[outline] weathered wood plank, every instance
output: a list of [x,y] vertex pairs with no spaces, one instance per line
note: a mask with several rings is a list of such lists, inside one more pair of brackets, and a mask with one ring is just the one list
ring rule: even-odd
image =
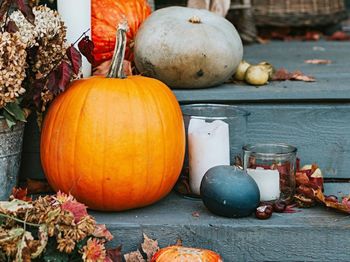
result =
[[236,101],[234,102],[247,101],[306,101],[323,100],[327,101],[336,100],[343,100],[350,101],[350,75],[346,73],[340,74],[335,73],[331,76],[322,76],[322,79],[318,78],[318,82],[312,83],[307,83],[296,81],[272,82],[268,85],[257,88],[250,85],[226,84],[216,87],[205,89],[178,90],[173,90],[178,100],[182,103],[215,101],[217,102]]
[[[157,239],[162,247],[175,243],[177,239],[182,239],[184,245],[196,247],[208,248],[219,251],[225,261],[349,261],[350,253],[348,246],[350,231],[349,216],[322,208],[304,209],[300,212],[293,214],[279,214],[275,213],[271,219],[262,221],[251,217],[239,219],[232,219],[224,218],[213,215],[206,210],[201,201],[193,201],[184,199],[176,195],[171,195],[164,200],[152,206],[146,208],[119,213],[90,213],[96,218],[98,222],[106,224],[114,236],[113,245],[123,244],[123,251],[135,250],[142,239],[142,233],[146,233],[150,237]],[[199,217],[192,217],[194,210],[200,213]]]
[[303,163],[311,163],[315,162],[319,164],[324,172],[325,177],[332,178],[350,178],[350,103],[338,104],[265,104],[261,105],[251,104],[250,105],[244,104],[240,106],[252,113],[248,119],[248,134],[247,143],[281,142],[292,144],[298,148],[298,154]]
[[350,193],[350,183],[342,182],[344,183],[325,183],[324,185],[325,191],[323,192],[327,195],[335,195],[339,197],[337,198],[340,198],[344,196],[348,196]]
[[[273,82],[266,86],[258,88],[241,84],[228,84],[213,88],[197,90],[174,90],[177,97],[180,102],[187,103],[193,101],[216,101],[220,102],[227,101],[263,101],[270,100],[274,101],[279,100],[288,101],[311,100],[350,100],[350,75],[348,69],[350,65],[350,56],[347,55],[350,49],[350,42],[329,42],[321,41],[319,42],[286,42],[282,44],[279,42],[272,42],[266,45],[257,45],[245,46],[245,59],[253,63],[256,63],[264,60],[274,64],[276,68],[284,67],[290,70],[301,70],[305,73],[316,77],[317,83],[308,83],[292,81],[278,82]],[[305,64],[303,60],[316,59],[329,59],[334,62],[330,65],[313,65]],[[325,51],[319,51],[320,49]]]
[[243,123],[237,123],[230,135],[232,140],[236,143],[231,147],[232,160],[236,154],[241,152],[240,147],[237,143],[245,144],[252,143],[287,143],[298,147],[298,155],[301,159],[303,164],[318,163],[322,169],[325,177],[330,178],[350,178],[350,103],[306,104],[254,104],[239,104],[239,106],[251,113],[248,119],[247,131],[245,139],[240,127]]

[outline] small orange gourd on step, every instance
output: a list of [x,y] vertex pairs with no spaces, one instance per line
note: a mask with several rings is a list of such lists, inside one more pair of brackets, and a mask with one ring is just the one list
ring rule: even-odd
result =
[[60,190],[71,194],[92,209],[111,211],[118,211],[146,206],[159,200],[169,193],[176,182],[182,167],[185,149],[185,139],[183,119],[180,107],[174,95],[166,85],[157,80],[140,76],[125,77],[122,68],[126,43],[126,25],[120,25],[117,34],[118,42],[109,73],[107,77],[94,77],[74,81],[69,88],[56,99],[50,107],[43,123],[41,142],[41,158],[44,171],[50,184],[56,191]]
[[159,250],[152,258],[151,262],[208,262],[223,262],[221,256],[213,251],[205,249],[191,248],[179,246],[170,246]]

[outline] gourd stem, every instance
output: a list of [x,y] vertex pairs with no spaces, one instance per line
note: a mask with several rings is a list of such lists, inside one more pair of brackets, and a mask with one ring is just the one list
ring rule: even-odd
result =
[[126,78],[124,71],[123,64],[124,59],[125,55],[126,45],[127,40],[126,33],[128,30],[128,26],[126,21],[124,21],[118,25],[118,27],[116,35],[116,43],[114,52],[111,64],[109,71],[107,75],[107,78],[117,78],[122,79]]

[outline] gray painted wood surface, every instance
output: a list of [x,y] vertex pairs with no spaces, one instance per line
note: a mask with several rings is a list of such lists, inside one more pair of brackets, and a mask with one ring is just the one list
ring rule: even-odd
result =
[[[288,143],[297,146],[303,163],[318,163],[322,168],[326,177],[331,178],[350,178],[350,70],[350,42],[321,42],[291,42],[287,43],[275,42],[265,45],[254,45],[245,47],[245,57],[248,61],[257,62],[265,60],[270,62],[278,68],[283,66],[289,70],[301,70],[305,73],[316,77],[317,82],[313,83],[295,82],[297,81],[273,82],[268,85],[259,88],[242,84],[227,84],[213,88],[197,90],[173,90],[181,104],[209,102],[210,103],[225,103],[237,105],[251,112],[248,122],[248,132],[247,143],[278,142]],[[329,59],[334,62],[330,65],[314,65],[304,64],[305,59]]]
[[[303,209],[299,212],[294,214],[274,214],[270,220],[258,220],[252,216],[247,218],[235,219],[224,218],[213,215],[207,211],[201,201],[188,200],[174,194],[157,204],[146,208],[119,213],[92,213],[99,223],[105,223],[115,237],[111,245],[123,244],[124,252],[135,250],[142,241],[142,234],[145,233],[150,237],[158,240],[161,247],[174,244],[177,239],[182,239],[184,245],[212,249],[220,253],[226,262],[241,261],[350,261],[350,251],[348,247],[350,232],[350,217],[345,214],[341,214],[325,208],[318,207],[310,209]],[[199,212],[199,217],[192,216],[192,212]]]
[[[273,82],[268,85],[258,88],[252,86],[241,84],[227,84],[212,88],[197,90],[173,90],[181,103],[186,103],[196,101],[211,101],[222,102],[229,101],[233,102],[250,101],[287,101],[342,100],[350,100],[350,75],[349,71],[350,63],[350,42],[331,42],[322,41],[318,42],[271,42],[270,44],[245,46],[245,53],[244,58],[253,64],[262,61],[267,61],[273,64],[277,68],[283,67],[291,71],[300,70],[306,74],[314,76],[318,82],[312,83],[308,83],[292,81],[277,82]],[[334,62],[329,65],[312,65],[303,63],[308,59],[329,59]]]

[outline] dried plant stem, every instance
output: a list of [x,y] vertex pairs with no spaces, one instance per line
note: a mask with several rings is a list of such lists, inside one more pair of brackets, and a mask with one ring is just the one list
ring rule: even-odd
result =
[[90,30],[90,28],[88,29],[82,33],[82,35],[72,44],[73,46],[77,43],[78,43],[79,40],[87,34]]
[[7,215],[2,213],[0,213],[0,217],[2,217],[10,219],[18,222],[24,224],[24,226],[27,225],[35,227],[39,227],[42,225],[38,224],[30,223],[20,219],[16,218],[12,216]]

